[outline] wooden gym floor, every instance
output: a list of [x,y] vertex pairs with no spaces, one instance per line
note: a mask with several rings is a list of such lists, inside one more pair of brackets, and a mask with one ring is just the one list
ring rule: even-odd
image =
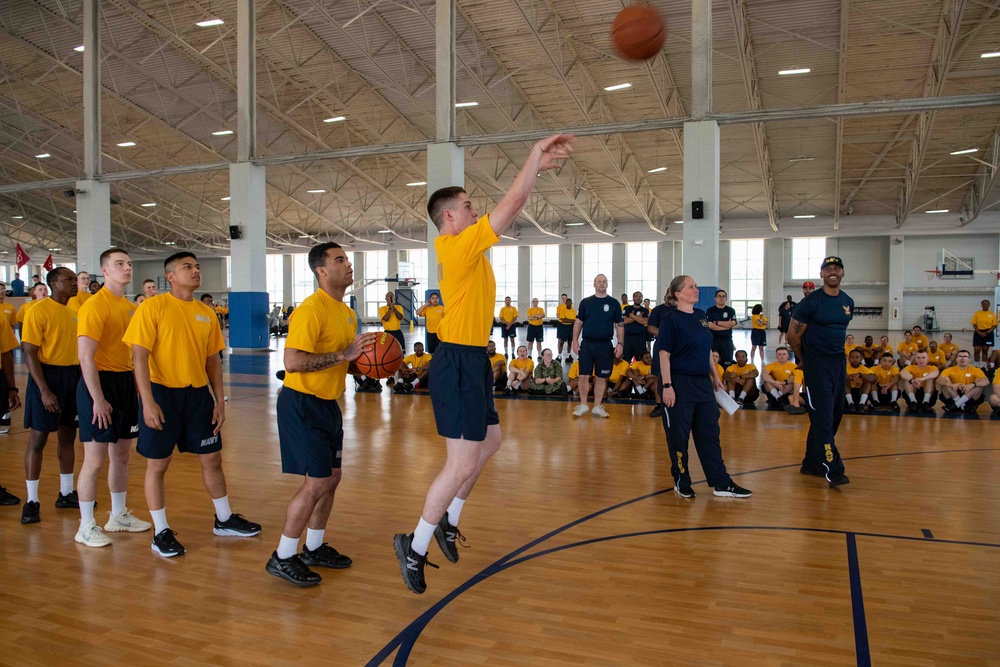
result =
[[[444,462],[427,395],[345,394],[345,471],[326,539],[355,562],[347,571],[323,571],[322,585],[300,591],[264,572],[264,563],[276,545],[288,500],[300,481],[280,473],[274,410],[280,354],[228,356],[226,366],[229,399],[224,437],[225,464],[233,508],[265,526],[261,536],[251,539],[217,538],[211,533],[212,509],[193,456],[177,456],[168,475],[168,517],[189,553],[177,559],[161,559],[149,549],[151,534],[112,534],[113,546],[94,550],[73,543],[79,513],[52,507],[59,483],[53,443],[47,450],[41,482],[42,524],[20,526],[20,507],[0,507],[0,664],[5,665],[698,665],[1000,665],[1000,421],[942,416],[845,416],[838,440],[852,484],[833,491],[820,479],[798,474],[808,418],[757,410],[722,417],[724,455],[730,472],[755,494],[750,500],[716,499],[702,481],[695,501],[673,495],[663,431],[647,404],[609,406],[610,420],[571,417],[572,403],[498,398],[505,445],[481,478],[461,518],[469,547],[450,565],[432,543],[427,593],[419,597],[405,590],[391,544],[392,533],[413,530],[428,483]],[[10,435],[0,437],[0,482],[23,499],[24,434],[19,410]],[[133,456],[128,505],[149,519],[142,489],[144,460]],[[100,480],[98,517],[103,524],[110,501]],[[26,371],[18,365],[18,383],[23,392]]]

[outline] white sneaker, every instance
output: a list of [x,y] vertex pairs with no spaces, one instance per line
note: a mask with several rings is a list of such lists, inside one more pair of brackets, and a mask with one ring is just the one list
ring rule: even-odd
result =
[[74,538],[76,542],[84,545],[90,547],[98,548],[110,545],[112,542],[108,536],[104,534],[94,520],[90,520],[87,524],[80,527]]
[[109,519],[103,530],[110,532],[132,532],[134,533],[148,531],[153,524],[136,518],[127,507],[122,514],[116,517],[109,512]]
[[0,435],[4,435],[9,433],[9,427],[3,426],[4,427],[0,427]]
[[606,411],[603,405],[599,405],[594,408],[591,413],[593,417],[605,418],[609,418],[609,415]]
[[589,411],[589,406],[582,404],[580,404],[574,409],[573,414],[576,418],[584,415]]

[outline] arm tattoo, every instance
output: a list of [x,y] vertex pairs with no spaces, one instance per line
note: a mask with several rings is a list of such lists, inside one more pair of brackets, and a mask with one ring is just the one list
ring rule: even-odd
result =
[[796,321],[793,320],[793,329],[796,333],[800,333],[804,330],[805,326],[803,323]]
[[311,372],[323,370],[340,363],[344,361],[344,356],[342,352],[334,352],[325,354],[309,354],[305,363],[305,372]]

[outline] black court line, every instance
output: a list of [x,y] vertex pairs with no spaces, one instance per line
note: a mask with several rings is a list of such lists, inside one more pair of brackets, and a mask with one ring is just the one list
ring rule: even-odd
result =
[[[502,557],[450,592],[415,619],[366,663],[366,667],[376,667],[384,662],[395,649],[400,648],[393,662],[394,667],[404,666],[412,649],[426,625],[452,601],[467,590],[512,565],[557,551],[611,539],[620,539],[656,533],[689,532],[708,530],[779,530],[843,534],[848,532],[826,529],[783,527],[696,527],[660,530],[594,539],[543,551],[515,561],[519,555],[557,535],[585,522],[610,512],[672,491],[672,487],[636,497],[597,511],[557,528]],[[939,450],[866,455],[842,459],[849,461],[894,457],[958,453],[1000,451],[1000,448],[968,448],[953,450]],[[776,466],[730,474],[734,477],[799,467],[800,463]],[[854,532],[855,535],[917,541],[926,541],[918,537]],[[1000,548],[1000,544],[934,540],[938,543]],[[705,484],[706,480],[702,479],[691,484]]]
[[871,661],[869,641],[863,599],[860,572],[855,534],[850,532],[846,534],[847,546],[847,552],[850,583],[857,663],[859,667],[871,667]]
[[922,533],[925,538],[930,539],[935,539],[930,529],[922,529]]

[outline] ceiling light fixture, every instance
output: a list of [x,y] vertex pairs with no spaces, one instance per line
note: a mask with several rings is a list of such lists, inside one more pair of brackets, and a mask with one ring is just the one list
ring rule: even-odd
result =
[[43,159],[51,157],[52,156],[48,153],[43,153],[35,156],[35,158],[39,159]]
[[801,155],[797,157],[789,159],[789,162],[794,162],[792,163],[798,162],[813,161],[816,159],[813,157],[809,157]]
[[220,131],[211,132],[213,136],[221,136],[230,135],[234,133],[232,130],[222,130]]
[[136,146],[136,142],[134,142],[128,141],[115,144],[119,147],[132,147]]
[[804,215],[798,215],[792,216],[796,219],[811,219],[816,217],[815,215],[811,214],[808,214]]
[[156,205],[156,203],[145,203],[141,204],[142,207],[146,207],[148,208],[157,206]]
[[380,230],[377,230],[377,233],[384,234],[389,234],[393,233],[393,231],[388,229],[384,229]]
[[49,248],[49,251],[53,252],[57,252],[61,251],[61,248],[57,247],[55,248]]
[[325,123],[331,123],[338,122],[346,120],[346,116],[337,116],[335,117],[327,118],[322,121]]
[[298,236],[299,239],[309,239],[314,238],[313,235],[305,234],[303,234]]
[[413,182],[405,184],[409,187],[414,187],[427,185],[427,182],[423,181],[416,181],[418,182]]
[[1000,57],[1000,51],[996,51],[994,52],[988,52],[981,54],[981,58],[985,59],[990,58],[996,58]]
[[936,209],[934,210],[928,210],[924,212],[930,214],[948,213],[950,209]]
[[73,50],[77,52],[83,52],[85,51],[85,47],[84,45],[80,45],[76,47],[75,46]]
[[665,171],[669,168],[665,167],[659,167],[657,168],[651,169],[646,173],[657,173]]
[[177,245],[176,244],[176,242],[164,242],[164,245],[171,246]]
[[684,221],[682,220],[679,220],[675,221],[675,224],[684,224]]
[[604,90],[609,92],[626,89],[632,87],[632,83],[621,83],[623,84],[618,84],[606,87],[604,87]]
[[782,76],[787,75],[792,75],[810,73],[812,68],[798,68],[796,69],[781,70],[777,73]]
[[478,106],[478,102],[461,102],[455,104],[455,108],[464,108]]
[[15,215],[14,217],[13,215],[13,219],[23,219],[23,216],[19,215]]
[[198,22],[195,25],[199,27],[210,27],[224,24],[224,20],[216,18],[212,18],[214,19],[210,19]]
[[582,226],[586,223],[580,222],[575,222],[571,223],[565,223],[565,226]]
[[221,198],[221,201],[230,201],[231,199],[232,198],[228,196],[226,197]]
[[306,193],[315,194],[321,194],[326,192],[326,190],[324,189],[311,189],[306,191],[308,192]]
[[957,151],[954,151],[949,154],[953,155],[961,155],[974,153],[980,150],[977,148],[972,148],[968,149],[965,149]]

